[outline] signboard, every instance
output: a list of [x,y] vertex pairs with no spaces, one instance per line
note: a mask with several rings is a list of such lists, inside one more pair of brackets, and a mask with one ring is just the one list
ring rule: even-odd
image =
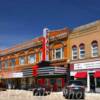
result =
[[49,41],[48,32],[48,28],[44,28],[43,31],[43,35],[44,39],[43,43],[44,47],[43,45],[44,50],[43,48],[44,51],[43,51],[45,54],[45,60],[48,61],[49,59]]
[[74,70],[78,70],[87,69],[93,69],[100,68],[100,61],[94,61],[96,62],[92,62],[80,63],[74,64]]
[[12,77],[15,78],[22,78],[23,76],[23,72],[18,72],[16,73],[12,73]]

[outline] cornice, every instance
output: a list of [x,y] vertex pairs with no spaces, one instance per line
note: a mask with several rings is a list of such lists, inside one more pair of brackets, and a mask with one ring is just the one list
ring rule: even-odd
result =
[[92,33],[97,32],[99,32],[100,31],[99,27],[100,29],[100,21],[97,21],[84,25],[78,27],[73,29],[71,33],[69,34],[69,38],[73,38],[78,37]]

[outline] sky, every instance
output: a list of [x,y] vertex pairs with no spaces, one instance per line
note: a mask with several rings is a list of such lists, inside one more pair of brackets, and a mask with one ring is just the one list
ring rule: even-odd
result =
[[32,39],[41,35],[42,35],[43,28],[48,27],[50,31],[51,30],[59,29],[61,28],[68,27],[72,29],[81,25],[89,23],[100,19],[100,0],[0,0],[0,49],[3,49],[11,47],[15,45]]

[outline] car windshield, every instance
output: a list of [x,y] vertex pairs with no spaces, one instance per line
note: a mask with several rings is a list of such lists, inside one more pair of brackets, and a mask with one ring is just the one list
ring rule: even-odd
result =
[[75,85],[83,85],[83,82],[81,81],[70,81],[69,84],[70,85],[74,84]]

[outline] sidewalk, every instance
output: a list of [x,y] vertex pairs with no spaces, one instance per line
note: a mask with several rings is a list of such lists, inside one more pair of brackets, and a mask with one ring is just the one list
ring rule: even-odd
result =
[[[0,94],[0,100],[68,100],[63,97],[63,93],[61,92],[52,92],[50,95],[46,96],[33,96],[33,95],[32,91],[18,90],[9,90],[5,91],[1,91]],[[85,100],[100,100],[100,93],[85,93]]]

